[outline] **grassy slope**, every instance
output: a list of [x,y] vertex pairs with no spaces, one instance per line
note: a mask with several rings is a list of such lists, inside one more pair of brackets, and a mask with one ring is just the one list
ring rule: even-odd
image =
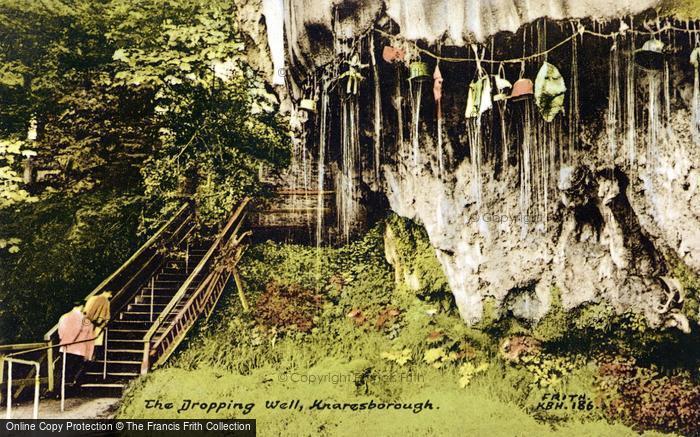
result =
[[[158,370],[133,385],[126,396],[119,415],[125,418],[256,418],[262,435],[354,435],[358,429],[367,429],[371,435],[467,435],[513,436],[527,435],[610,436],[637,435],[625,426],[605,422],[599,409],[584,413],[565,411],[535,417],[534,408],[544,392],[584,393],[594,397],[591,372],[583,367],[557,379],[557,385],[547,390],[538,386],[550,380],[501,361],[491,340],[482,332],[464,327],[435,273],[436,264],[419,253],[429,248],[414,229],[397,226],[399,250],[420,262],[407,267],[423,286],[419,291],[394,282],[394,270],[385,263],[381,230],[374,230],[363,240],[340,250],[325,249],[320,255],[313,248],[268,244],[252,248],[242,268],[250,299],[254,303],[268,280],[299,284],[326,296],[326,303],[315,319],[316,326],[308,335],[289,331],[284,335],[259,325],[251,315],[242,315],[234,293],[226,297],[217,312],[217,318],[202,326],[168,368]],[[309,411],[308,407],[316,399],[341,402],[422,402],[429,399],[436,409],[415,414],[409,411]],[[213,412],[144,409],[146,399],[158,399],[179,406],[185,398],[205,402],[233,401],[256,404],[247,417],[236,410]],[[467,388],[460,388],[460,365],[488,363],[487,371],[475,375]],[[266,410],[265,401],[299,399],[306,408],[303,412]],[[343,384],[296,382],[301,375],[333,375],[347,379]],[[380,315],[388,308],[398,308],[400,315],[380,329],[376,327]],[[439,347],[447,351],[436,363],[426,363],[426,352]],[[399,355],[407,350],[406,363],[388,359],[383,354]],[[439,341],[426,341],[427,334],[438,331],[444,334]],[[360,308],[364,322],[347,316]]]
[[[286,411],[265,409],[265,401],[299,399],[308,406],[315,399],[343,402],[364,402],[377,397],[357,394],[354,384],[309,384],[278,381],[279,371],[265,366],[249,375],[240,375],[222,370],[210,369],[188,370],[173,368],[157,371],[135,387],[119,416],[127,418],[256,418],[260,435],[331,435],[344,436],[357,435],[357,430],[367,430],[369,435],[399,436],[412,435],[537,436],[559,435],[564,436],[632,436],[638,434],[621,425],[611,425],[601,421],[577,422],[573,421],[553,430],[550,425],[540,423],[516,405],[502,401],[492,393],[490,385],[476,383],[464,391],[458,388],[454,377],[436,372],[425,378],[425,383],[406,384],[391,400],[404,402],[422,402],[427,399],[438,409],[414,414],[409,411],[382,411],[362,412],[340,411]],[[174,402],[177,409],[183,399],[206,401],[235,401],[256,404],[246,417],[235,410],[205,413],[200,410],[178,413],[173,410],[145,410],[143,406],[146,399],[160,399]],[[311,374],[326,374],[330,371],[322,366],[299,370]],[[333,372],[337,372],[337,366],[333,366]]]

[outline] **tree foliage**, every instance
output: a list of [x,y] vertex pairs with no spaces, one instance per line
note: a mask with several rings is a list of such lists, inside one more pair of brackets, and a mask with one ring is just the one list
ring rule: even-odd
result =
[[0,138],[22,138],[33,118],[38,121],[37,160],[41,166],[59,169],[61,176],[53,187],[71,194],[94,189],[101,185],[122,190],[137,186],[150,198],[143,218],[147,229],[157,225],[186,196],[197,200],[204,220],[211,223],[218,222],[242,196],[260,193],[257,171],[261,163],[276,166],[288,162],[287,138],[275,112],[276,100],[243,57],[244,43],[237,26],[235,7],[231,1],[167,0],[1,0],[0,11]]
[[[276,114],[277,101],[243,57],[244,43],[238,28],[234,2],[223,0],[0,0],[0,331],[7,340],[38,338],[76,299],[83,296],[132,253],[138,243],[137,228],[147,232],[161,224],[185,198],[195,200],[204,224],[219,224],[240,198],[262,193],[257,171],[262,162],[268,167],[282,166],[289,160],[286,134]],[[22,177],[26,158],[31,154],[35,168],[54,175],[27,185]],[[36,124],[36,136],[26,134]]]

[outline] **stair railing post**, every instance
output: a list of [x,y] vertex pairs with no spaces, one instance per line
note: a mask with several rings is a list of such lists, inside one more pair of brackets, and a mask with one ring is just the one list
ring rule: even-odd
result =
[[105,325],[104,332],[103,345],[104,349],[103,362],[103,380],[106,379],[107,369],[107,365],[108,343],[108,329]]
[[48,391],[53,393],[54,389],[54,378],[53,345],[53,340],[49,340],[48,343],[49,348],[47,350],[47,363]]
[[12,407],[12,361],[7,359],[8,369],[7,394],[7,398],[6,403],[7,401],[6,412],[6,419],[12,419],[12,413],[11,411]]
[[66,352],[65,347],[64,347],[62,359],[62,365],[61,388],[61,394],[60,411],[64,413],[65,405],[65,389],[66,367]]
[[150,341],[148,338],[144,343],[144,350],[142,362],[141,367],[141,374],[144,375],[148,372],[149,365],[150,345]]
[[40,363],[36,362],[35,383],[34,401],[33,412],[33,419],[38,419],[39,402],[40,386]]
[[154,297],[154,290],[155,274],[151,277],[150,292],[150,316],[149,320],[153,323],[153,317]]
[[[5,360],[3,359],[1,360],[0,361],[0,386],[2,386],[4,382],[5,378]],[[0,391],[0,404],[2,400],[2,394]]]
[[189,252],[190,244],[188,239],[186,246],[185,268],[185,273],[189,273]]

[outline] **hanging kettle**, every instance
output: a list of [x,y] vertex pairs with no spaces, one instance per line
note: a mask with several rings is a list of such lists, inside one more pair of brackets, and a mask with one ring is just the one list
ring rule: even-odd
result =
[[642,47],[635,52],[635,61],[643,68],[649,70],[658,70],[662,68],[665,56],[665,44],[658,39],[652,38],[644,43]]
[[413,81],[422,82],[430,79],[430,75],[428,65],[427,63],[420,61],[415,61],[410,64],[409,69],[410,75],[409,80]]

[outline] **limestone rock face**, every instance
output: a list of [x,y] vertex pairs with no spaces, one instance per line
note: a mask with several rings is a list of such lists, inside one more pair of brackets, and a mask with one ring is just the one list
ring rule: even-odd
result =
[[[686,62],[674,58],[660,94],[669,102],[666,108],[647,102],[652,75],[635,68],[637,80],[630,93],[637,99],[635,141],[624,143],[624,132],[618,132],[616,144],[610,144],[610,118],[606,110],[609,40],[603,48],[578,47],[587,57],[580,68],[587,76],[587,104],[593,105],[574,140],[575,149],[564,153],[566,135],[553,135],[560,162],[548,167],[546,200],[540,208],[523,208],[524,163],[522,137],[510,139],[512,149],[501,163],[484,143],[486,156],[476,173],[464,113],[467,88],[474,75],[473,67],[440,66],[446,81],[443,93],[443,142],[438,146],[432,92],[425,90],[417,130],[410,109],[417,96],[395,65],[382,65],[374,75],[385,81],[361,88],[359,98],[364,169],[372,168],[371,150],[377,140],[372,128],[379,113],[382,129],[382,177],[373,179],[368,170],[363,173],[364,190],[385,195],[392,211],[423,224],[447,277],[461,315],[470,324],[482,320],[486,298],[494,301],[500,313],[536,322],[546,315],[554,303],[554,290],[564,309],[572,309],[586,303],[608,302],[616,312],[641,311],[652,325],[687,328],[682,299],[669,300],[669,290],[661,278],[673,270],[670,260],[682,262],[696,273],[700,273],[700,149],[691,135],[692,72]],[[290,68],[308,78],[308,72],[349,53],[347,47],[371,34],[373,25],[392,30],[407,40],[420,40],[436,51],[438,45],[465,46],[503,31],[534,35],[520,27],[543,15],[555,19],[593,17],[603,19],[640,13],[659,1],[465,0],[285,0],[286,47]],[[566,106],[571,98],[571,68],[560,65],[567,84]],[[571,119],[563,113],[547,129],[562,129]],[[647,127],[663,117],[663,128],[650,137]],[[485,124],[499,117],[496,105],[482,117]],[[450,163],[442,169],[438,149]],[[515,47],[507,55],[522,53],[522,47]],[[329,123],[338,130],[338,120]],[[572,29],[566,22],[560,29]],[[372,71],[365,74],[372,83]]]
[[[675,114],[673,126],[677,141],[658,149],[655,164],[647,163],[625,173],[605,160],[607,141],[600,132],[596,139],[597,153],[588,152],[575,160],[576,168],[562,166],[550,216],[542,223],[542,217],[521,216],[517,188],[512,177],[492,178],[485,182],[483,204],[480,212],[476,207],[469,162],[464,162],[445,179],[424,167],[414,167],[412,159],[401,159],[401,164],[387,167],[387,194],[392,210],[424,225],[447,275],[462,316],[469,323],[478,322],[482,316],[484,298],[491,297],[514,316],[537,321],[550,309],[552,286],[561,292],[562,307],[571,309],[583,304],[602,301],[612,304],[617,312],[641,311],[652,324],[659,325],[668,319],[677,317],[678,310],[661,313],[657,309],[667,301],[666,293],[660,276],[670,268],[663,256],[678,258],[696,272],[700,271],[699,254],[700,219],[698,171],[700,167],[700,151],[689,138],[689,112],[682,110]],[[431,147],[427,146],[424,159],[430,160]],[[496,173],[492,167],[484,173]]]
[[402,37],[412,40],[424,40],[431,44],[444,38],[445,44],[461,46],[471,42],[479,42],[492,35],[502,31],[514,32],[523,25],[542,17],[557,19],[592,17],[602,19],[640,13],[659,4],[661,0],[578,0],[574,1],[554,0],[391,0],[286,0],[287,27],[286,31],[288,48],[295,58],[307,67],[311,64],[321,65],[329,61],[334,55],[332,48],[332,36],[342,39],[356,37],[365,33],[382,13],[400,27]]

